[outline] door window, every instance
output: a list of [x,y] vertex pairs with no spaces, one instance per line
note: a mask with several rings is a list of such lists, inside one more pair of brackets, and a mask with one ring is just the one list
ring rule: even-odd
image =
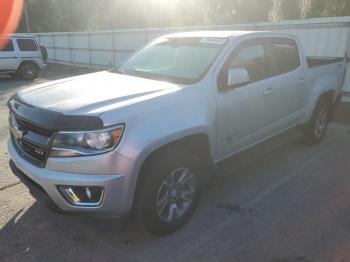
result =
[[273,69],[272,74],[275,75],[283,74],[292,71],[300,66],[300,58],[299,54],[298,49],[294,40],[288,39],[273,39],[272,44],[271,57],[273,65]]
[[8,40],[8,41],[4,47],[0,49],[0,53],[1,51],[4,52],[9,52],[14,51],[14,47],[12,41],[13,40]]
[[266,56],[263,44],[254,44],[245,47],[235,56],[230,64],[229,68],[242,68],[246,69],[249,75],[250,82],[254,82],[259,81],[265,79],[269,77],[269,73]]
[[20,50],[23,51],[37,51],[37,46],[34,40],[32,39],[17,39],[17,43]]

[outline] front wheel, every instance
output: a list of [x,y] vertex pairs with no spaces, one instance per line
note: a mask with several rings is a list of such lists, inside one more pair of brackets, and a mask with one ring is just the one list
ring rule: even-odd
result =
[[191,216],[199,201],[200,197],[202,181],[202,171],[199,159],[192,153],[188,151],[174,148],[167,151],[153,158],[147,165],[148,166],[140,176],[145,176],[140,187],[137,200],[136,213],[141,223],[152,233],[158,235],[166,235],[175,231],[186,223]]
[[324,136],[325,133],[330,119],[331,112],[330,108],[330,104],[325,101],[320,100],[316,106],[315,110],[310,121],[306,126],[304,130],[304,134],[308,144],[316,144],[320,142]]

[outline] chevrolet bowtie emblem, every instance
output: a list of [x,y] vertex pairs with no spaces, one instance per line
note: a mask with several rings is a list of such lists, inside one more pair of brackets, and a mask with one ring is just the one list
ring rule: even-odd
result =
[[22,138],[24,134],[24,132],[22,130],[21,131],[17,125],[15,126],[13,126],[12,129],[12,133],[15,139],[17,139],[17,140]]

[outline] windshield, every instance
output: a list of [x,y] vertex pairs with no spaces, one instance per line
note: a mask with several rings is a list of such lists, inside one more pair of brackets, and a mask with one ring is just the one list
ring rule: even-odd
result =
[[187,38],[162,38],[151,43],[140,50],[113,71],[120,73],[141,77],[172,82],[182,84],[192,84],[199,81],[206,73],[216,57],[222,49],[226,42],[226,38]]

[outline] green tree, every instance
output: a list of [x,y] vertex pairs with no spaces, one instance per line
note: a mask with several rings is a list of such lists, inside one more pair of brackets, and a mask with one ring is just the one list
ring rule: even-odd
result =
[[[76,31],[134,28],[180,26],[233,24],[266,21],[277,21],[291,19],[332,16],[341,16],[350,15],[350,0],[193,0],[189,1],[183,0],[172,0],[171,2],[158,0],[56,0],[27,0],[31,28],[33,32]],[[23,32],[25,28],[23,20],[18,30]]]
[[273,4],[270,13],[270,20],[274,21],[290,19],[309,18],[325,17],[342,16],[350,16],[350,1],[348,0],[290,0],[273,0]]

